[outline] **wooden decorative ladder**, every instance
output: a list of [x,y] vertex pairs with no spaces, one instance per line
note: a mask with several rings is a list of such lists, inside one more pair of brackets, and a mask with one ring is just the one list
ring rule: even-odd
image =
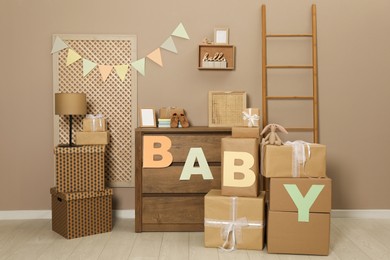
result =
[[[286,130],[290,132],[313,132],[313,142],[318,143],[319,136],[318,121],[318,81],[317,74],[318,76],[317,57],[317,43],[316,10],[316,5],[312,4],[312,34],[266,34],[266,9],[265,5],[262,5],[262,100],[263,122],[263,128],[268,124],[268,100],[313,100],[313,128],[301,127],[290,128],[286,126]],[[312,65],[267,65],[267,38],[271,37],[308,37],[312,39]],[[267,96],[267,73],[269,69],[312,69],[313,85],[313,92],[312,96]]]

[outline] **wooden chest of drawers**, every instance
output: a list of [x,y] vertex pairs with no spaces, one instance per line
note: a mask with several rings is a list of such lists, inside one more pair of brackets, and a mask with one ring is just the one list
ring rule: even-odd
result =
[[[189,127],[191,128],[140,128],[136,129],[136,168],[135,183],[136,187],[135,210],[135,232],[150,231],[203,231],[204,227],[204,197],[210,189],[220,189],[221,185],[221,138],[231,135],[231,128]],[[172,144],[169,150],[173,158],[173,162],[168,167],[162,168],[143,168],[144,145],[143,141],[146,136],[164,136],[169,138]],[[201,148],[211,171],[213,179],[209,180],[204,180],[202,175],[192,174],[190,180],[179,180],[189,152],[191,148]]]

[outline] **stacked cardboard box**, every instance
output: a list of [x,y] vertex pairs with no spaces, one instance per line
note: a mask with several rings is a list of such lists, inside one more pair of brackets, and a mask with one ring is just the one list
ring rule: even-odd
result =
[[91,115],[87,115],[87,118],[83,119],[83,132],[76,132],[76,145],[107,145],[109,142],[110,134],[107,130],[107,123],[105,118],[101,115],[95,116]]
[[112,189],[105,189],[104,180],[104,162],[105,146],[101,145],[94,145],[92,146],[77,146],[69,147],[57,146],[55,149],[56,171],[56,186],[50,190],[52,201],[52,230],[69,239],[112,231]]
[[268,216],[267,239],[267,248],[269,253],[303,254],[324,255],[329,255],[330,223],[331,199],[331,179],[326,177],[326,146],[318,144],[310,144],[299,142],[294,142],[287,145],[278,146],[268,145],[262,147],[263,155],[262,174],[267,177],[265,187],[268,195]]
[[219,247],[229,251],[235,249],[249,249],[262,250],[264,245],[264,218],[265,192],[259,192],[259,131],[258,127],[248,128],[239,128],[234,132],[236,137],[229,137],[223,138],[221,143],[222,177],[221,190],[211,190],[205,197],[205,228],[204,235],[206,247]]

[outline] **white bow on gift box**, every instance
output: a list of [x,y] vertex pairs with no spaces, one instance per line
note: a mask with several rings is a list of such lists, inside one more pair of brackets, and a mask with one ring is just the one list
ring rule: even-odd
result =
[[251,111],[249,108],[249,113],[248,113],[244,111],[242,112],[243,118],[244,120],[248,122],[248,127],[258,126],[258,122],[260,118],[257,114],[251,115]]

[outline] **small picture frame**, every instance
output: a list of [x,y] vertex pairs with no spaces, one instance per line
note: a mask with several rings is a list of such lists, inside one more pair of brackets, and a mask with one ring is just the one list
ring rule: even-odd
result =
[[139,110],[140,118],[140,127],[156,127],[156,121],[155,110],[152,108],[142,108]]
[[215,28],[214,31],[214,43],[217,44],[229,44],[229,29],[227,28]]

